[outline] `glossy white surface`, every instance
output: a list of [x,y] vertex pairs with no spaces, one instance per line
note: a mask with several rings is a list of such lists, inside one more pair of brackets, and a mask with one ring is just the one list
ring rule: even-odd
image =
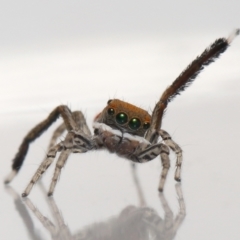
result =
[[[44,119],[55,106],[66,103],[72,110],[79,109],[85,113],[90,127],[94,117],[106,104],[108,98],[119,98],[151,111],[162,92],[198,54],[217,38],[227,36],[240,20],[239,14],[234,15],[234,9],[239,9],[239,3],[222,1],[216,8],[215,23],[210,18],[210,7],[197,11],[195,7],[181,5],[178,9],[186,19],[185,23],[175,11],[177,21],[167,22],[170,16],[164,16],[146,17],[146,29],[141,27],[145,22],[131,7],[133,3],[126,7],[126,16],[139,19],[135,21],[138,31],[120,21],[119,25],[114,12],[122,17],[123,11],[118,13],[118,6],[109,6],[109,14],[104,15],[105,4],[95,16],[104,16],[102,21],[96,19],[85,29],[82,21],[79,28],[84,34],[74,34],[79,27],[74,22],[81,20],[73,18],[66,26],[73,24],[72,29],[56,30],[56,34],[48,34],[47,30],[40,29],[39,34],[44,36],[38,39],[36,33],[31,33],[32,22],[26,30],[30,40],[19,32],[19,43],[14,39],[2,42],[0,63],[1,67],[0,112],[0,142],[1,148],[0,177],[2,181],[9,172],[11,161],[23,137],[35,124]],[[237,38],[222,57],[204,70],[193,84],[182,95],[177,97],[169,106],[162,125],[183,149],[184,160],[181,184],[187,212],[185,219],[177,231],[176,239],[240,239],[240,207],[239,141],[240,123],[239,105],[240,99],[240,38]],[[129,205],[140,206],[140,200],[132,176],[129,162],[114,155],[103,151],[72,155],[63,171],[54,195],[54,199],[72,235],[97,222],[108,223],[110,218],[118,216]],[[51,239],[50,235],[26,205],[18,198],[46,153],[47,144],[55,125],[32,145],[23,167],[8,189],[1,183],[0,188],[0,199],[1,238],[9,240],[22,239]],[[161,166],[160,161],[157,159],[149,163],[138,165],[137,170],[140,183],[147,205],[164,218],[164,211],[161,205],[157,190]],[[169,173],[164,195],[175,215],[180,211],[173,178],[174,172],[175,156],[171,154],[172,167]],[[44,194],[37,185],[28,197],[42,214],[54,222],[53,217]],[[67,7],[68,15],[59,6],[51,17],[50,10],[46,7],[47,19],[52,20],[48,29],[61,29],[61,18],[56,16],[56,11],[65,19],[69,19],[71,9],[77,13],[76,6]],[[162,6],[154,1],[155,8],[140,4],[142,16],[148,10],[147,16],[151,13],[164,12],[163,7],[170,12],[170,4]],[[44,6],[40,4],[38,15],[24,14],[25,18],[31,20],[37,19],[37,25],[47,28],[48,24],[39,20]],[[48,188],[53,171],[52,166],[44,176],[42,180],[44,187]],[[204,28],[199,20],[204,12],[210,23]],[[228,10],[223,3],[231,5],[232,13],[231,19],[224,16]],[[95,22],[101,26],[99,32],[91,25]],[[60,22],[52,27],[54,15]],[[184,15],[184,9],[188,7],[190,16]],[[115,23],[116,31],[112,29]]]

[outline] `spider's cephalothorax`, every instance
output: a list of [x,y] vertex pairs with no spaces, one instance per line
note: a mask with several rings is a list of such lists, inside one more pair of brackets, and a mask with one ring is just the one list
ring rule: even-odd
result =
[[103,123],[113,128],[113,129],[117,129],[121,131],[121,132],[125,132],[143,137],[146,132],[146,131],[150,126],[151,117],[148,112],[140,108],[126,102],[116,99],[112,99],[114,100],[109,100],[107,104],[108,104],[104,110],[95,117],[94,122]]
[[[107,107],[100,113],[95,117],[93,125],[95,135],[94,140],[96,142],[97,148],[107,148],[110,152],[115,153],[122,157],[126,158],[135,162],[141,162],[145,160],[139,153],[146,149],[151,145],[150,142],[145,139],[144,136],[147,130],[150,126],[151,117],[148,112],[144,110],[126,102],[117,99],[113,99],[108,101]],[[160,154],[156,153],[154,157]],[[153,152],[150,153],[154,154]]]
[[[144,110],[135,106],[117,99],[109,100],[106,107],[95,117],[93,125],[94,131],[94,135],[92,135],[87,125],[83,114],[79,111],[73,112],[66,106],[59,106],[54,109],[47,118],[36,126],[25,136],[13,161],[12,167],[12,171],[5,180],[7,184],[15,177],[22,165],[28,150],[29,144],[42,134],[60,115],[64,121],[55,131],[50,142],[49,149],[46,159],[42,162],[22,195],[24,197],[29,194],[33,186],[47,169],[56,157],[57,152],[60,152],[48,194],[52,196],[61,171],[71,153],[82,153],[93,150],[104,149],[135,162],[141,163],[153,160],[159,155],[163,166],[158,189],[163,192],[165,180],[170,166],[169,153],[169,148],[176,153],[176,165],[175,180],[181,181],[182,150],[171,138],[167,132],[161,129],[161,125],[164,112],[167,107],[168,103],[188,87],[205,67],[216,60],[229,46],[235,36],[239,34],[240,30],[236,29],[228,38],[219,38],[212,44],[185,69],[163,93],[155,106],[151,116]],[[57,144],[55,143],[65,130],[69,131],[64,141]]]

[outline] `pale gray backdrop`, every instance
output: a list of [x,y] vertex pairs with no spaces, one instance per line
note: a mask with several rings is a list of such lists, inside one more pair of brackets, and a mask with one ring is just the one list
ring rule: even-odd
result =
[[[93,117],[105,106],[108,98],[119,98],[151,111],[162,92],[195,57],[218,37],[225,37],[235,28],[240,27],[240,2],[236,0],[208,1],[120,1],[71,1],[11,1],[1,1],[0,12],[0,135],[1,154],[0,171],[1,181],[9,173],[11,162],[24,135],[57,105],[66,104],[74,110],[79,109],[84,112],[91,127]],[[240,190],[239,186],[240,176],[239,148],[240,116],[239,112],[240,90],[240,36],[217,62],[207,68],[190,88],[170,104],[162,125],[183,148],[184,154],[182,189],[185,201],[187,216],[177,231],[175,239],[240,239]],[[113,217],[117,218],[122,210],[130,205],[139,206],[139,198],[132,178],[130,164],[126,161],[106,152],[94,152],[86,154],[71,156],[62,174],[54,196],[55,201],[72,235],[87,226],[91,228],[93,223],[106,223]],[[8,189],[0,184],[0,216],[1,222],[0,231],[1,239],[13,240],[18,239],[51,239],[51,235],[22,201],[19,196],[46,153],[49,136],[55,127],[51,127],[47,134],[33,144],[22,169]],[[140,183],[148,207],[153,209],[164,219],[164,211],[158,195],[157,188],[161,165],[158,159],[137,168]],[[175,157],[172,153],[171,169],[167,181],[165,192],[166,199],[175,216],[180,211],[173,181]],[[52,221],[54,220],[44,195],[37,185],[33,190],[29,198],[42,214]],[[44,186],[48,188],[53,170],[52,166],[42,180]]]

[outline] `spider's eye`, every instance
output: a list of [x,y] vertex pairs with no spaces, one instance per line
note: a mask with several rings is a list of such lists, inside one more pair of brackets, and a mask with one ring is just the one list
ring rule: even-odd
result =
[[107,102],[107,104],[111,104],[110,103],[112,100],[113,99],[109,99]]
[[148,129],[150,127],[150,123],[149,122],[145,122],[143,125],[143,126],[144,129]]
[[128,120],[128,116],[124,113],[119,113],[116,115],[116,119],[117,123],[121,124],[125,124]]
[[141,121],[137,118],[132,118],[129,122],[129,127],[134,130],[137,130],[141,125]]
[[107,112],[108,112],[109,115],[114,115],[115,111],[113,108],[109,108]]

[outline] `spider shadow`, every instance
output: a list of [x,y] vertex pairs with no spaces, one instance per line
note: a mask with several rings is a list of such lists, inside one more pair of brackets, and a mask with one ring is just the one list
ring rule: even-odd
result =
[[[33,214],[44,227],[51,236],[51,239],[58,240],[116,240],[124,239],[139,240],[147,240],[154,239],[169,240],[174,239],[186,215],[185,204],[182,193],[181,186],[178,182],[176,185],[176,192],[178,196],[179,211],[175,218],[163,193],[159,193],[159,199],[164,211],[164,216],[162,219],[155,210],[147,206],[144,196],[137,177],[135,166],[133,165],[132,169],[133,179],[137,190],[139,201],[139,206],[126,206],[117,216],[113,216],[105,221],[94,223],[87,226],[72,234],[69,228],[65,223],[63,215],[59,209],[53,197],[47,197],[45,198],[54,219],[53,221],[43,215],[35,206],[29,198],[23,199],[10,187],[6,187],[6,191],[13,197],[16,208],[27,229],[30,239],[37,240],[42,239],[35,229],[31,214]],[[46,191],[41,183],[39,183],[40,187],[44,194],[46,196]]]

